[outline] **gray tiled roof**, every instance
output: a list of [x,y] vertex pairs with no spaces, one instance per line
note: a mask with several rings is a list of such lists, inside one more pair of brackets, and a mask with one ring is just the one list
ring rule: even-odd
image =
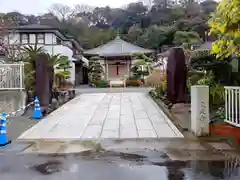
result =
[[33,24],[29,25],[25,25],[17,27],[17,29],[31,29],[46,30],[58,30],[58,28],[55,28],[51,26],[45,25],[36,24]]
[[205,42],[204,44],[200,45],[200,47],[196,49],[207,50],[211,50],[212,48],[212,46],[213,42],[209,41]]
[[153,50],[147,49],[134,45],[123,40],[118,36],[115,39],[109,42],[108,43],[93,49],[87,50],[84,53],[84,54],[89,55],[110,56],[127,56],[131,55],[135,53],[149,53],[153,52]]

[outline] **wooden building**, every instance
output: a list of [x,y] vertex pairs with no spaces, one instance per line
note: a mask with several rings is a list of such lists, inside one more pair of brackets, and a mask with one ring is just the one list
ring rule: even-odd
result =
[[84,52],[84,56],[88,58],[95,56],[97,56],[101,57],[100,63],[102,66],[104,70],[104,74],[103,75],[105,80],[109,81],[114,80],[121,80],[127,78],[132,75],[131,74],[131,68],[135,61],[133,55],[136,53],[141,53],[148,54],[153,53],[153,50],[143,48],[122,40],[118,35],[115,39],[105,44],[100,46],[93,49],[88,50]]

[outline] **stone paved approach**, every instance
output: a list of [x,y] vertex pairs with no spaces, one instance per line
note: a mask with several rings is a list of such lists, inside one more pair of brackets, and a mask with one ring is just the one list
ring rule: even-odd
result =
[[85,139],[108,138],[118,139],[119,138],[123,139],[134,138],[183,138],[183,136],[162,111],[150,98],[146,93],[95,93],[91,94],[82,94],[53,112],[43,120],[33,127],[22,134],[17,140],[37,140],[41,139],[48,140],[62,140],[66,139],[75,140]]

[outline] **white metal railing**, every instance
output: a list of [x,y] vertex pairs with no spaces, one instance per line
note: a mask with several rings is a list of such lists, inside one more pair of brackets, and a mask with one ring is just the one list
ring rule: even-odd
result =
[[24,79],[23,81],[24,75],[24,64],[22,63],[18,63],[20,64],[0,64],[0,90],[23,90],[24,88]]
[[237,127],[240,127],[240,87],[228,86],[227,86],[223,88],[225,88],[225,122],[226,122]]

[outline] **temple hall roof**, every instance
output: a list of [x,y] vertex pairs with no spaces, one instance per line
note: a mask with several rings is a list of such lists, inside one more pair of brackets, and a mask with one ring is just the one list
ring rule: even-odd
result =
[[130,56],[134,54],[135,53],[150,53],[154,52],[154,51],[150,49],[146,49],[130,43],[121,39],[118,35],[114,40],[110,41],[107,43],[98,47],[88,50],[84,51],[84,54],[87,55],[95,55],[107,57],[114,56]]

